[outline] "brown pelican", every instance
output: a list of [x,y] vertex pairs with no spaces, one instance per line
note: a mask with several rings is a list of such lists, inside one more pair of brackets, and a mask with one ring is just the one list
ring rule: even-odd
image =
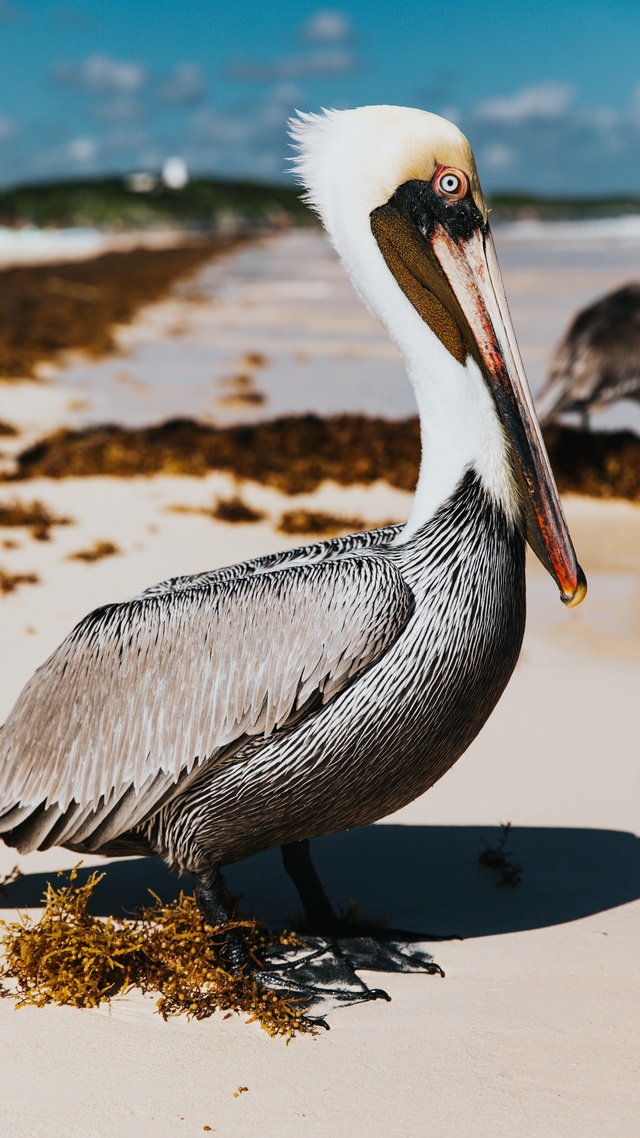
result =
[[190,873],[205,919],[218,924],[227,914],[220,867],[279,844],[314,929],[333,932],[340,926],[309,859],[308,839],[375,821],[421,795],[457,761],[485,722],[505,688],[519,655],[525,620],[524,545],[529,542],[555,581],[567,606],[580,602],[587,586],[573,550],[517,348],[471,148],[457,127],[429,113],[390,106],[302,116],[293,123],[299,174],[360,296],[386,326],[404,358],[422,419],[423,462],[408,524],[375,530],[156,585],[129,601],[109,604],[87,615],[28,682],[0,733],[0,834],[21,852],[57,845],[109,855],[155,854],[177,871]]
[[538,402],[539,421],[545,424],[565,413],[577,412],[582,416],[584,429],[588,428],[589,412],[622,399],[640,400],[640,283],[632,283],[603,297],[577,314],[554,355],[548,380]]

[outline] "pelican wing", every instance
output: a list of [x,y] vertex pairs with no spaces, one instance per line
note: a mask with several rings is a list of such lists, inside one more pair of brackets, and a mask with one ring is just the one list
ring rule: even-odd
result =
[[88,615],[28,682],[0,733],[0,832],[9,830],[39,810],[39,825],[29,827],[29,849],[53,836],[59,843],[83,841],[107,820],[109,837],[123,832],[152,814],[192,772],[195,776],[205,762],[223,761],[251,737],[267,737],[326,702],[383,653],[403,627],[411,611],[412,596],[403,578],[387,558],[366,550],[271,568],[255,562],[244,576],[209,575],[160,586],[128,602],[106,606]]

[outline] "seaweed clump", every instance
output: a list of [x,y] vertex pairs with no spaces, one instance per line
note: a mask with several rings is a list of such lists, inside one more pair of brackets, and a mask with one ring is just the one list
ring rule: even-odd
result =
[[106,540],[97,540],[92,546],[68,555],[68,560],[75,560],[87,563],[93,563],[108,557],[120,554],[120,549],[114,542]]
[[[132,921],[102,920],[87,913],[87,904],[105,873],[93,872],[84,885],[74,885],[78,870],[71,870],[66,883],[56,889],[49,883],[44,897],[45,908],[37,924],[24,914],[19,921],[7,925],[1,942],[6,956],[0,967],[0,979],[17,981],[17,1007],[52,1004],[92,1008],[134,988],[158,994],[157,1008],[164,1020],[180,1014],[200,1020],[217,1012],[247,1014],[249,1022],[258,1022],[269,1035],[291,1038],[298,1033],[316,1030],[295,1002],[259,985],[250,973],[233,974],[228,961],[229,936],[240,939],[253,960],[259,961],[259,953],[273,943],[299,944],[293,934],[276,934],[259,926],[256,921],[235,919],[214,928],[206,925],[194,898],[181,893],[177,901],[165,904],[153,893],[154,903],[142,909]],[[12,995],[6,988],[0,988],[0,995]]]
[[36,573],[17,573],[13,574],[4,569],[0,565],[0,595],[7,595],[15,591],[20,585],[27,584],[38,584],[40,579]]
[[237,524],[251,524],[263,520],[266,514],[249,505],[237,494],[229,498],[217,498],[212,507],[202,507],[179,505],[171,506],[167,508],[169,512],[184,514],[200,514],[226,523]]
[[252,507],[242,500],[238,494],[228,499],[219,498],[211,511],[211,516],[218,520],[228,523],[235,524],[247,523],[252,524],[262,520],[265,516],[263,512]]
[[2,270],[0,277],[0,380],[34,376],[39,361],[56,359],[67,350],[81,350],[94,358],[113,350],[115,343],[113,330],[116,325],[130,323],[141,306],[165,296],[175,281],[190,274],[221,251],[231,248],[239,239],[185,237],[182,245],[161,249],[137,248],[123,252],[110,252],[81,262],[18,266]]
[[574,493],[599,498],[618,498],[636,502],[640,501],[640,439],[630,431],[606,432],[582,431],[563,426],[553,425],[545,429],[544,436],[558,487],[561,493]]
[[[413,491],[417,481],[420,458],[419,419],[395,420],[348,414],[324,418],[310,414],[224,427],[200,423],[190,419],[174,419],[151,427],[129,428],[111,424],[74,431],[61,430],[40,440],[17,456],[15,473],[4,476],[6,481],[41,477],[59,478],[101,475],[129,477],[162,473],[199,476],[216,469],[269,486],[289,495],[314,491],[323,480],[332,480],[342,485],[367,484],[379,479],[401,490]],[[602,498],[616,497],[640,502],[640,439],[630,432],[594,433],[554,426],[545,430],[545,440],[559,490]]]
[[31,529],[32,536],[37,540],[45,541],[50,539],[50,531],[52,527],[71,524],[71,519],[64,516],[57,515],[39,500],[27,503],[22,502],[18,499],[0,503],[0,527],[26,527]]
[[374,526],[369,525],[360,517],[346,517],[327,512],[304,509],[297,509],[284,512],[279,521],[277,527],[279,531],[287,534],[316,535],[333,535],[352,532],[356,533]]
[[201,476],[214,469],[270,486],[288,495],[313,491],[325,478],[346,485],[384,480],[404,490],[414,490],[419,466],[420,448],[418,420],[390,421],[358,415],[342,415],[325,419],[311,414],[219,428],[189,419],[175,419],[152,427],[128,428],[112,425],[89,427],[83,430],[60,430],[19,454],[15,474],[7,477],[16,480],[38,477],[64,478],[103,475],[126,477],[147,476],[160,473]]

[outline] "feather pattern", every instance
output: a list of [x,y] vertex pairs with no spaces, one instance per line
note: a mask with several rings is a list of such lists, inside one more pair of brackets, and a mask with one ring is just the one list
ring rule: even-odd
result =
[[356,535],[349,550],[346,541],[287,556],[265,558],[227,570],[164,582],[126,603],[105,606],[86,617],[28,683],[0,733],[0,800],[6,816],[0,830],[6,828],[13,805],[47,806],[51,825],[74,804],[81,808],[71,838],[90,812],[94,828],[108,812],[126,829],[156,809],[163,796],[202,763],[227,757],[249,736],[267,737],[280,730],[311,701],[326,702],[381,654],[400,631],[411,610],[412,596],[397,568],[387,559],[371,556],[364,546],[376,544]]
[[206,767],[193,782],[128,837],[133,846],[138,841],[181,870],[198,871],[215,864],[233,861],[276,845],[369,823],[408,803],[436,782],[465,750],[493,710],[516,664],[525,624],[524,537],[486,493],[478,476],[469,471],[452,497],[420,531],[404,544],[382,546],[374,554],[396,565],[412,594],[414,610],[398,636],[359,677],[332,700],[275,737],[248,740],[229,762]]
[[341,538],[209,573],[162,582],[126,604],[106,606],[87,617],[29,683],[0,734],[0,832],[23,851],[56,843],[108,853],[154,852],[179,869],[195,871],[282,843],[367,823],[407,803],[428,788],[456,761],[490,714],[516,664],[524,628],[524,539],[470,471],[435,516],[407,541],[399,543],[397,526]]

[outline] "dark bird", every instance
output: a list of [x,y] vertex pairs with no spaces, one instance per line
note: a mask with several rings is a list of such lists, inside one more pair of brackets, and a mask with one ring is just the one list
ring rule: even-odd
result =
[[280,844],[313,930],[334,933],[341,927],[311,863],[308,839],[372,822],[412,801],[436,782],[469,746],[499,700],[518,659],[525,623],[525,542],[529,542],[559,587],[565,605],[579,604],[587,587],[572,546],[517,348],[471,148],[456,126],[425,112],[389,106],[299,117],[292,125],[300,177],[358,291],[401,349],[420,409],[423,452],[420,476],[408,524],[354,535],[155,585],[131,600],[107,605],[87,615],[29,681],[0,732],[0,834],[23,853],[56,845],[108,855],[155,854],[174,870],[191,874],[200,908],[211,925],[227,918],[220,867]]
[[640,283],[633,282],[603,297],[577,314],[554,355],[547,383],[538,400],[538,415],[543,426],[569,411],[581,414],[584,428],[588,429],[590,412],[623,399],[640,400]]

